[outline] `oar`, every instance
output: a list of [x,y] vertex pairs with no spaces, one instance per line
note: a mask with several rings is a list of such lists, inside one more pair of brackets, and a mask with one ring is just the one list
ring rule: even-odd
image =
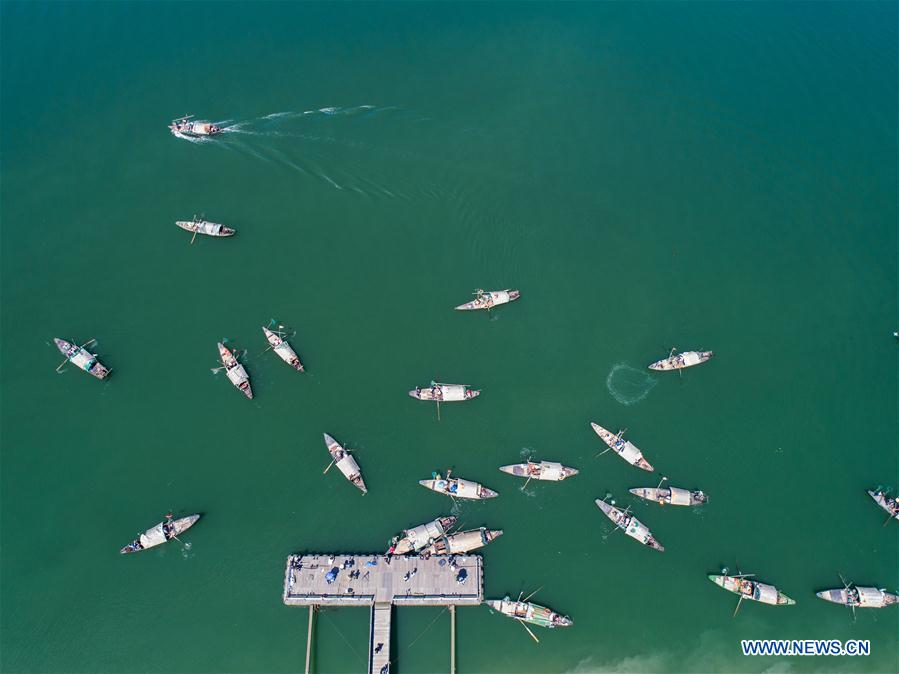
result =
[[525,490],[528,484],[531,480],[531,476],[529,476],[526,481],[524,485],[522,486],[520,490],[523,491]]
[[66,365],[69,361],[70,360],[66,359],[56,368],[56,372],[59,373],[61,368]]
[[219,366],[221,367],[211,368],[211,372],[214,374],[216,374],[220,371],[228,368],[225,366]]
[[332,460],[331,462],[326,468],[323,472],[323,475],[327,473],[334,464],[336,461],[337,460]]
[[890,514],[886,520],[883,524],[884,527],[888,525],[893,518],[894,520],[894,515]]
[[191,245],[193,244],[198,232],[198,230],[195,230],[191,239],[190,244]]
[[544,587],[545,586],[540,586],[540,587],[529,595],[523,600],[519,600],[526,602]]
[[598,458],[606,453],[612,449],[612,447],[608,447],[607,449],[597,454],[595,458]]
[[525,623],[520,619],[516,618],[516,619],[524,628],[528,633],[534,640],[535,642],[539,643],[539,639],[537,637]]
[[438,423],[440,420],[440,401],[438,400],[436,401],[437,409],[437,413]]
[[743,599],[743,595],[741,594],[740,594],[737,605],[734,612],[731,618],[735,617],[741,605]]
[[94,343],[96,343],[97,340],[94,338],[91,339],[87,341],[89,342],[84,343],[80,348],[84,348]]

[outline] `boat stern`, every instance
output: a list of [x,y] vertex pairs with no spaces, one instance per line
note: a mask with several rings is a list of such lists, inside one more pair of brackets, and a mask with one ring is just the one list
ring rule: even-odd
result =
[[499,493],[495,491],[486,487],[481,486],[478,495],[479,499],[488,499],[498,497]]

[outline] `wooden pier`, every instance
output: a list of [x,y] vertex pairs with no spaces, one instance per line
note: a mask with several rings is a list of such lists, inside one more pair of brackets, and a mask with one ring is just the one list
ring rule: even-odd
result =
[[[308,674],[312,644],[312,608],[319,606],[366,606],[371,610],[368,667],[369,674],[388,674],[391,664],[391,627],[393,606],[448,606],[451,614],[451,671],[455,673],[455,606],[478,605],[483,601],[482,557],[474,555],[449,557],[435,556],[425,559],[415,556],[388,557],[382,554],[313,554],[288,556],[285,572],[283,600],[286,605],[311,607],[307,637],[306,670]],[[467,575],[463,583],[458,582],[463,569]]]

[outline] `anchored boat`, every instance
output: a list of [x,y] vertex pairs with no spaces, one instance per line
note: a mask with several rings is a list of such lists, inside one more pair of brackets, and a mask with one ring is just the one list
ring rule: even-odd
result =
[[447,535],[437,538],[423,550],[423,554],[442,555],[465,554],[485,546],[503,534],[503,530],[490,530],[482,528]]
[[192,120],[193,115],[189,115],[173,120],[169,127],[173,135],[180,136],[193,137],[212,136],[220,133],[224,130],[215,124],[209,122],[197,120]]
[[649,529],[632,514],[626,511],[623,511],[601,499],[596,499],[595,502],[602,512],[619,528],[628,536],[653,549],[663,552],[664,548],[652,535]]
[[297,355],[287,341],[278,333],[274,332],[263,326],[262,329],[273,351],[286,363],[299,372],[304,372],[304,368]]
[[157,546],[177,537],[196,523],[200,517],[199,513],[173,520],[169,515],[166,520],[147,530],[131,543],[121,548],[120,553],[125,554],[131,553]]
[[417,387],[413,390],[409,391],[409,395],[420,400],[442,402],[465,401],[478,396],[482,391],[472,389],[469,385],[461,384],[448,384],[435,382],[431,382],[430,386],[426,388]]
[[555,462],[543,461],[537,462],[529,461],[526,463],[506,465],[499,468],[502,472],[509,474],[530,479],[549,481],[560,481],[572,476],[577,475],[579,471],[576,469],[564,466],[560,463]]
[[622,440],[623,430],[615,434],[595,423],[591,422],[591,426],[595,432],[609,448],[630,464],[647,471],[651,472],[655,469],[644,457],[641,451],[629,441]]
[[713,351],[688,351],[675,354],[673,349],[667,358],[655,362],[649,365],[649,369],[660,371],[678,370],[704,363],[713,357]]
[[433,491],[458,498],[478,500],[482,500],[497,497],[498,493],[475,482],[459,478],[451,478],[449,472],[445,479],[436,473],[434,479],[419,481],[419,484]]
[[563,616],[546,607],[527,601],[513,601],[507,596],[500,600],[486,600],[485,603],[492,609],[518,621],[548,628],[567,627],[573,625],[573,621],[567,616]]
[[97,355],[90,353],[85,347],[96,341],[92,339],[81,347],[60,338],[54,338],[54,342],[61,353],[65,356],[66,360],[63,365],[67,362],[71,362],[78,367],[99,379],[104,379],[110,374],[110,370],[101,364],[97,358]]
[[899,519],[899,498],[891,498],[884,492],[880,490],[876,491],[877,492],[868,490],[867,492],[878,505],[890,514],[891,518]]
[[734,613],[735,616],[743,599],[748,599],[772,605],[794,605],[796,602],[773,586],[756,581],[749,580],[748,576],[754,574],[739,574],[735,576],[723,575],[708,575],[708,579],[723,588],[738,595],[740,599]]
[[352,455],[331,436],[325,433],[324,439],[334,464],[347,479],[365,494],[367,493],[367,489],[361,474],[361,470],[359,466]]
[[402,537],[395,537],[387,554],[398,555],[404,555],[421,550],[432,543],[436,539],[442,536],[454,525],[457,519],[454,515],[438,518],[431,522],[403,531]]
[[196,217],[190,221],[175,221],[178,227],[194,234],[194,238],[190,241],[192,243],[197,234],[202,234],[215,237],[229,237],[235,235],[235,230],[218,223],[210,222]]
[[253,393],[250,384],[249,377],[243,365],[239,363],[237,359],[232,352],[222,343],[217,344],[222,364],[226,371],[226,375],[233,385],[245,394],[247,398],[252,399]]
[[858,586],[844,581],[844,588],[828,590],[817,592],[816,596],[826,601],[843,605],[852,608],[880,608],[899,603],[899,596],[889,593],[885,589],[879,588]]
[[509,289],[493,291],[486,291],[479,289],[475,291],[476,298],[469,302],[456,306],[455,309],[460,311],[483,310],[490,310],[491,308],[517,300],[520,296],[520,291]]
[[667,504],[671,505],[694,506],[702,505],[708,501],[708,496],[700,490],[692,491],[675,487],[668,488],[633,488],[628,491],[633,494],[646,500],[655,501],[662,505]]

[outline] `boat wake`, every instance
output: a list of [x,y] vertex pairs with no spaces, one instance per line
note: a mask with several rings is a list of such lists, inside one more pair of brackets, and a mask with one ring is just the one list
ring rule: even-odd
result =
[[613,366],[606,379],[606,385],[609,392],[616,401],[623,405],[628,406],[635,404],[646,398],[658,382],[648,372],[633,367],[621,361]]

